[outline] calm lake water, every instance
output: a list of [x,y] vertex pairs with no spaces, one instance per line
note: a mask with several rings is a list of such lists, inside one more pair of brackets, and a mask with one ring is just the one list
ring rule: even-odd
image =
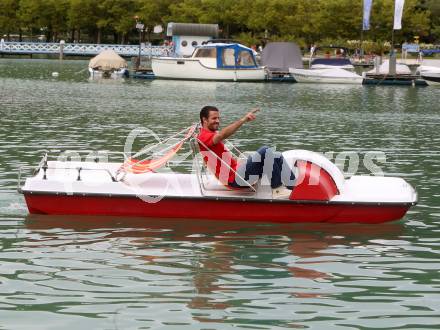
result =
[[[337,86],[323,85],[231,83],[126,80],[114,81],[89,81],[85,61],[30,60],[0,59],[0,329],[284,329],[440,329],[440,204],[439,169],[440,88]],[[104,150],[122,151],[127,136],[132,129],[142,126],[164,138],[197,120],[199,109],[206,104],[218,105],[225,123],[238,118],[253,106],[262,107],[258,119],[238,132],[233,140],[242,150],[253,150],[263,144],[275,146],[280,150],[299,148],[331,153],[348,162],[353,153],[358,154],[361,164],[357,173],[370,174],[362,162],[367,152],[381,152],[387,159],[376,162],[386,175],[401,176],[415,186],[419,194],[419,203],[400,221],[379,225],[337,225],[317,224],[285,225],[126,218],[29,216],[22,196],[16,192],[18,168],[23,165],[37,165],[44,150]],[[51,77],[56,70],[58,78]]]

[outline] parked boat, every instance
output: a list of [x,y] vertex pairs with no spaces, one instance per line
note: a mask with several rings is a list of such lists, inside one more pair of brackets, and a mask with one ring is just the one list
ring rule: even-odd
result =
[[[373,74],[371,75],[384,74],[390,74],[389,68],[390,64],[389,60],[385,60],[383,63],[378,66],[367,72],[367,75]],[[396,63],[396,75],[412,75],[411,70],[406,64]]]
[[288,70],[298,83],[316,83],[349,84],[362,84],[363,80],[363,77],[353,72],[348,71],[340,68],[322,69],[296,69],[292,68]]
[[261,54],[261,63],[266,68],[267,74],[267,80],[273,82],[296,82],[289,72],[289,68],[303,69],[302,54],[300,48],[295,42],[271,42],[266,45]]
[[364,85],[383,85],[418,86],[427,86],[426,80],[420,79],[419,75],[412,74],[410,69],[407,65],[396,63],[395,74],[391,74],[389,69],[390,65],[389,60],[386,60],[379,66],[367,72],[364,81]]
[[127,62],[114,51],[112,50],[105,50],[90,60],[88,68],[91,78],[115,78],[128,76],[129,75]]
[[152,67],[155,77],[169,79],[206,80],[231,81],[263,81],[266,76],[264,67],[258,66],[255,57],[253,50],[237,43],[228,44],[226,43],[210,43],[196,48],[190,58],[161,57],[152,59]]
[[[230,189],[219,182],[217,178],[206,169],[197,147],[198,142],[193,128],[183,131],[184,137],[164,149],[162,155],[156,159],[136,160],[129,158],[122,162],[99,161],[99,157],[88,161],[65,161],[45,155],[32,176],[27,178],[20,190],[24,195],[30,213],[34,214],[135,216],[161,218],[189,218],[268,222],[347,222],[378,223],[400,219],[417,200],[417,193],[404,179],[392,177],[353,176],[347,180],[335,165],[322,155],[304,150],[292,150],[283,153],[284,158],[296,173],[295,187],[291,190],[284,188],[273,189],[260,183],[241,189]],[[160,171],[189,138],[193,148],[195,173],[174,173],[170,171]]]
[[440,85],[440,67],[428,66],[422,65],[418,67],[417,71],[420,75],[420,77],[427,81],[428,85]]
[[312,49],[311,56],[309,62],[309,69],[319,69],[336,68],[354,71],[354,67],[351,61],[348,56],[348,49],[344,47],[334,46],[325,46]]

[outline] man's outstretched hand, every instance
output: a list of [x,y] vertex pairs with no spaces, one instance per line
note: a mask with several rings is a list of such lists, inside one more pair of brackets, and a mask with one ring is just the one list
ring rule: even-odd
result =
[[258,108],[254,108],[249,112],[242,118],[243,122],[245,122],[252,121],[256,119],[256,113],[260,111],[260,109]]
[[254,108],[243,117],[229,125],[213,136],[213,143],[214,145],[223,140],[229,137],[233,134],[246,122],[252,121],[256,119],[256,113],[261,110],[258,108]]

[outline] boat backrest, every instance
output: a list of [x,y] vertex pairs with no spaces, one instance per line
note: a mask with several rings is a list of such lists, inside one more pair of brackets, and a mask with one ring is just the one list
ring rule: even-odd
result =
[[340,193],[342,191],[345,181],[343,173],[339,169],[336,165],[323,155],[318,153],[307,150],[297,149],[299,150],[292,150],[284,152],[282,154],[288,165],[293,169],[293,166],[295,166],[296,161],[302,160],[317,165],[326,171],[331,177],[334,181]]
[[[216,176],[215,173],[216,163],[214,167],[209,165],[203,155],[210,154],[210,159],[214,159],[218,158],[212,150],[205,146],[203,147],[207,150],[203,151],[200,148],[200,144],[204,144],[196,137],[191,139],[190,143],[193,153],[196,164],[197,175],[199,176],[202,186],[206,189],[205,181],[204,178],[213,177],[220,183],[225,187],[230,190],[242,190],[244,191],[249,190],[253,192],[257,192],[253,185],[250,185],[236,188],[232,187],[226,182],[225,182]],[[198,165],[197,154],[202,156],[202,166],[200,169]],[[240,175],[226,163],[224,165],[229,171],[233,171],[238,176]],[[207,175],[206,170],[209,172],[209,176]]]

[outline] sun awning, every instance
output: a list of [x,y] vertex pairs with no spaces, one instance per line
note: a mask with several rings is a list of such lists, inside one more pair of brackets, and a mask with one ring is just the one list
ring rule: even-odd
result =
[[89,68],[104,70],[109,70],[125,68],[127,67],[127,62],[113,50],[104,50],[98,55],[91,59],[89,63]]

